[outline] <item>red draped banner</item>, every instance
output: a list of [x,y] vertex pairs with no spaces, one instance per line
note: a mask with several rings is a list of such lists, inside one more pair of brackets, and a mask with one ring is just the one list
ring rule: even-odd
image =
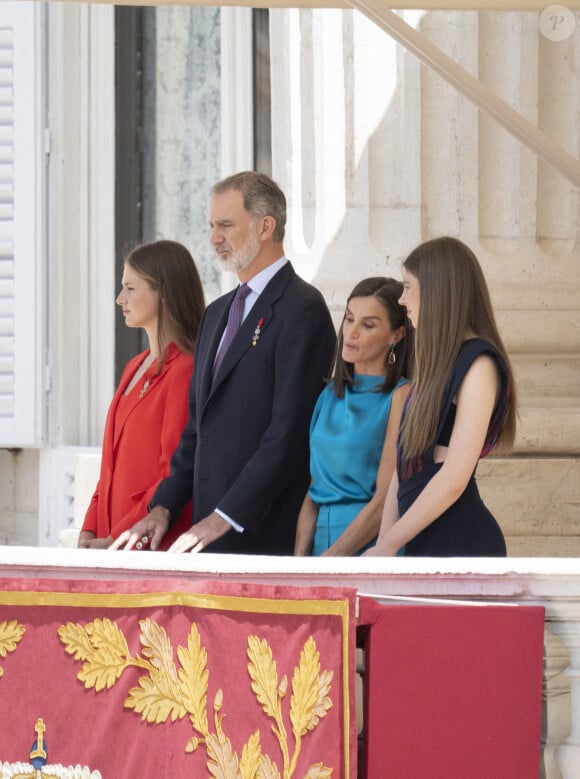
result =
[[368,598],[360,598],[361,640],[365,648],[365,713],[363,778],[371,779],[532,779],[540,774],[544,608],[539,606],[490,605],[416,602],[381,605]]
[[38,778],[51,776],[114,779],[142,779],[215,777],[221,779],[351,779],[356,776],[355,667],[355,589],[297,588],[216,582],[150,581],[98,581],[5,579],[0,581],[0,761],[5,776]]

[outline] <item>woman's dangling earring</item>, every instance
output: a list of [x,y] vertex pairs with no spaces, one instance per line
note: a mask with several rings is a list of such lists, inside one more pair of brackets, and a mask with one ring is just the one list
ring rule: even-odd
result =
[[387,359],[388,366],[389,365],[394,365],[396,362],[395,344],[391,344]]

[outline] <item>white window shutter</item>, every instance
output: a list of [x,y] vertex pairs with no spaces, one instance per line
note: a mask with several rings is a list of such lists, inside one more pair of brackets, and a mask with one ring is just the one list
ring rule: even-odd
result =
[[41,146],[44,133],[44,109],[41,92],[40,4],[19,1],[0,3],[0,447],[36,446],[42,443],[44,428],[44,385],[45,287],[43,270],[44,234],[43,181],[44,150]]

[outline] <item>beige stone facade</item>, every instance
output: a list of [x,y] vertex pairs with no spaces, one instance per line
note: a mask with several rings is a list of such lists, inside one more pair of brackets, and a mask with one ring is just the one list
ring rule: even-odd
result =
[[[272,12],[272,36],[289,44],[274,51],[273,78],[274,174],[291,195],[290,255],[324,292],[338,320],[347,295],[356,281],[368,274],[400,275],[400,262],[418,242],[443,234],[455,235],[470,245],[480,258],[490,288],[502,334],[514,365],[520,402],[520,424],[513,458],[483,462],[480,467],[480,487],[508,537],[509,554],[520,556],[567,556],[580,555],[580,246],[577,237],[579,206],[577,187],[441,77],[430,70],[357,11],[334,12],[285,10]],[[580,130],[580,26],[563,42],[548,41],[539,31],[537,13],[404,12],[403,19],[469,74],[477,78],[567,153],[578,158]]]

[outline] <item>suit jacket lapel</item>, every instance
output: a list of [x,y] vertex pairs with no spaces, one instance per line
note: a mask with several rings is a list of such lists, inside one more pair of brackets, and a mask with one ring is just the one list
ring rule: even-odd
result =
[[[290,262],[287,262],[270,281],[258,298],[242,325],[225,356],[209,392],[210,397],[222,382],[252,345],[254,333],[259,324],[261,333],[266,329],[273,316],[273,307],[275,303],[283,294],[288,284],[295,274]],[[214,359],[218,345],[226,325],[227,313],[222,330],[218,333],[217,342],[213,351]],[[235,293],[235,290],[228,300],[227,311]]]
[[208,332],[207,347],[204,351],[203,358],[203,363],[200,359],[199,351],[196,355],[196,364],[195,371],[199,372],[200,380],[198,385],[200,389],[200,397],[196,400],[202,408],[212,391],[212,376],[213,366],[222,337],[226,327],[229,310],[236,291],[235,289],[221,299],[221,310],[216,312],[215,324],[208,326]]

